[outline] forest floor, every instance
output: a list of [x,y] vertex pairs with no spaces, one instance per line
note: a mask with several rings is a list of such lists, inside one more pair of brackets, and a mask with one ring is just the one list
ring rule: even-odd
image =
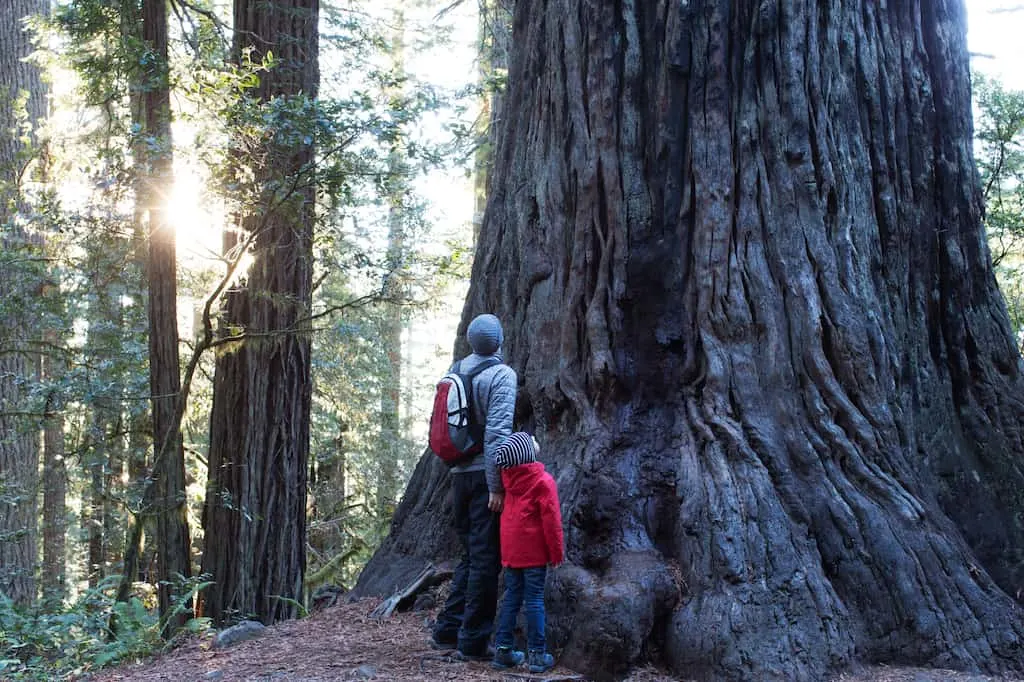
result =
[[[222,649],[212,647],[212,636],[193,638],[170,651],[143,662],[119,666],[89,674],[88,682],[152,682],[173,681],[250,682],[324,682],[336,680],[389,680],[408,682],[455,680],[462,682],[499,682],[581,680],[589,679],[562,666],[537,677],[522,669],[504,672],[492,670],[487,662],[459,662],[429,647],[428,619],[434,614],[423,612],[397,613],[382,621],[369,616],[378,601],[366,600],[327,608],[304,619],[285,622],[266,629],[259,637]],[[1022,680],[940,670],[887,667],[873,667],[854,673],[845,673],[831,682],[1024,682]],[[635,670],[625,681],[632,682],[660,682],[680,679],[652,667]]]

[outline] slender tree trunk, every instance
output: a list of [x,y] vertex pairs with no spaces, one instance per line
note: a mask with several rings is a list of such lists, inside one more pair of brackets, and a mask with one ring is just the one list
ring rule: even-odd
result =
[[[65,462],[65,429],[64,406],[59,391],[51,387],[46,403],[43,426],[43,459],[42,482],[43,493],[42,524],[43,553],[41,579],[42,594],[45,602],[52,604],[60,604],[66,595],[67,477]],[[59,336],[50,329],[46,337],[50,351],[42,356],[42,379],[47,382],[56,381],[64,372],[64,363],[56,359],[54,352],[59,343]],[[56,287],[48,287],[45,295],[55,297],[62,295]]]
[[[126,463],[130,483],[125,492],[130,508],[141,512],[126,519],[122,565],[122,579],[118,593],[120,598],[128,599],[132,581],[156,583],[158,579],[157,561],[158,547],[155,519],[151,513],[156,508],[151,499],[155,496],[153,471],[154,459],[152,450],[161,448],[154,440],[153,394],[153,373],[150,371],[150,409],[131,411],[129,418],[128,456]],[[159,199],[150,199],[150,195],[163,193],[157,179],[155,188],[148,182],[147,143],[145,134],[136,137],[132,153],[137,172],[135,178],[131,244],[131,262],[134,274],[138,275],[138,290],[145,289],[144,324],[149,327],[150,310],[149,267],[151,242],[149,232],[148,207],[155,202],[159,208]],[[128,104],[133,128],[141,132],[147,124],[146,108],[152,86],[159,86],[165,65],[154,65],[152,60],[138,60],[159,72],[155,75],[143,68],[131,75],[137,85],[128,95]],[[149,49],[143,39],[143,24],[146,7],[137,0],[120,0],[120,39],[127,45],[141,45],[143,50]],[[151,342],[152,331],[146,341]],[[168,137],[167,145],[174,141]]]
[[[151,453],[152,416],[148,409],[145,413],[131,415],[129,436],[127,468],[130,484],[125,493],[130,502],[132,508],[150,508],[141,501],[149,484],[150,468],[148,458]],[[123,575],[134,581],[155,582],[157,578],[156,562],[157,552],[153,519],[148,516],[138,528],[138,547],[131,546],[137,520],[133,519],[128,521],[125,533],[123,561],[124,569]]]
[[337,517],[344,521],[345,511],[347,504],[347,486],[346,475],[347,453],[345,438],[341,432],[335,441],[336,447],[336,454],[329,473],[329,479],[332,483],[332,487],[335,492],[336,501],[331,513],[332,517]]
[[480,0],[479,5],[479,37],[480,45],[479,78],[484,91],[483,106],[480,116],[479,140],[474,162],[474,207],[473,234],[474,244],[479,235],[487,203],[489,183],[493,166],[495,149],[498,145],[498,134],[501,130],[500,124],[505,108],[505,97],[513,14],[515,0]]
[[378,517],[388,524],[399,492],[399,478],[398,459],[402,454],[402,437],[400,416],[402,369],[402,319],[401,302],[384,302],[382,340],[386,347],[387,361],[387,370],[382,388],[380,411],[380,443],[378,449],[379,463],[376,504]]
[[[111,387],[110,394],[96,398],[92,405],[92,422],[85,443],[83,460],[88,474],[87,500],[82,510],[83,525],[87,528],[87,574],[90,587],[95,587],[106,577],[119,572],[117,565],[121,557],[119,537],[121,533],[118,490],[120,466],[124,456],[124,425],[119,390]],[[100,345],[93,348],[105,356],[111,347]],[[120,322],[115,322],[115,328],[122,328]],[[89,346],[96,340],[92,337]]]
[[[390,152],[388,167],[388,181],[389,223],[387,256],[388,272],[383,294],[381,337],[387,358],[387,368],[381,392],[380,419],[379,469],[376,506],[379,520],[389,524],[399,487],[398,459],[402,453],[401,402],[403,345],[402,340],[403,305],[407,297],[405,254],[406,206],[408,200],[407,165],[404,161],[404,146],[400,132]],[[394,11],[391,52],[393,70],[397,82],[401,83],[405,76],[405,15],[401,9]],[[392,92],[393,98],[401,99],[401,92]]]
[[[110,564],[109,539],[107,535],[111,510],[110,470],[119,450],[123,450],[121,421],[123,384],[117,378],[93,376],[92,381],[102,388],[90,398],[88,424],[82,450],[82,460],[85,470],[87,485],[81,513],[82,523],[87,535],[87,574],[90,587],[94,587],[109,574]],[[89,366],[100,367],[120,345],[124,326],[121,299],[122,286],[113,279],[112,266],[99,243],[89,245],[90,274],[96,288],[88,314],[89,325],[86,336],[85,351]]]
[[[518,0],[508,106],[462,326],[485,309],[504,319],[508,360],[524,380],[519,402],[521,426],[536,430],[561,494],[569,558],[549,583],[549,640],[568,662],[609,678],[654,648],[685,678],[815,680],[859,660],[999,671],[1024,669],[1022,611],[1010,596],[1021,589],[1024,388],[1020,363],[980,226],[980,193],[972,155],[970,95],[963,6],[959,0],[889,3],[785,2],[589,3],[572,0]],[[421,461],[398,511],[393,534],[363,573],[363,593],[451,546],[438,510],[446,480],[430,457]]]
[[100,414],[98,406],[94,405],[93,422],[85,442],[85,459],[88,476],[88,486],[85,503],[82,510],[82,523],[86,529],[87,541],[87,574],[89,587],[96,587],[106,575],[106,567],[104,545],[104,527],[103,518],[104,500],[106,496],[105,484],[107,480],[104,471],[104,466],[106,431],[96,420]]
[[[342,421],[339,425],[339,434],[331,443],[334,451],[317,457],[315,470],[311,468],[310,487],[315,498],[315,507],[310,516],[312,521],[309,539],[309,545],[320,554],[323,562],[330,563],[345,550],[348,544],[345,529],[347,515],[346,508],[346,484],[345,477],[346,455],[345,433],[348,427]],[[308,591],[316,587],[307,582],[304,588]],[[324,575],[327,580],[331,575]]]
[[[64,417],[61,406],[55,404],[48,410],[44,427],[43,500],[43,534],[42,592],[45,600],[52,603],[60,603],[66,595],[66,591],[67,473],[64,458]],[[46,367],[53,361],[47,360],[44,371],[53,369]]]
[[[0,591],[20,605],[29,605],[36,597],[37,532],[39,441],[38,420],[29,416],[28,395],[35,363],[28,348],[35,320],[24,311],[38,283],[18,274],[16,266],[0,260],[0,297],[17,318],[4,320],[5,333],[0,334]],[[21,127],[19,116],[33,128],[45,117],[45,92],[38,68],[25,60],[34,49],[24,22],[26,18],[47,13],[48,3],[43,0],[10,0],[0,5],[0,227],[0,246],[8,254],[27,249],[34,239],[26,232],[21,183],[25,178],[31,150],[24,143],[25,135],[32,132]]]
[[[148,227],[149,351],[154,453],[153,472],[156,489],[152,508],[142,512],[155,517],[159,586],[158,591],[161,616],[167,618],[173,605],[175,581],[191,577],[190,538],[186,512],[184,452],[178,410],[181,393],[178,343],[175,233],[166,216],[166,197],[173,182],[167,12],[167,0],[146,0],[143,4],[142,32],[143,42],[153,57],[142,74],[142,135],[156,141],[137,144],[136,160],[139,165],[139,182],[136,198]],[[184,610],[164,627],[172,629],[183,624],[188,615]]]
[[104,575],[113,575],[122,574],[124,526],[126,520],[123,507],[125,494],[122,484],[126,454],[126,433],[128,418],[125,405],[122,401],[119,405],[120,410],[112,426],[103,461],[102,506],[101,510],[102,544]]
[[[264,190],[249,214],[241,218],[242,235],[253,236],[252,263],[243,284],[226,295],[223,305],[222,331],[243,330],[245,339],[217,357],[212,411],[208,486],[203,518],[206,539],[201,568],[216,582],[204,595],[205,614],[220,624],[237,616],[254,617],[268,623],[295,616],[295,600],[301,599],[306,559],[306,503],[311,396],[309,317],[312,299],[314,196],[312,143],[285,146],[271,139],[253,169]],[[318,0],[283,0],[272,3],[249,0],[235,0],[235,57],[251,47],[254,62],[271,51],[280,64],[261,76],[254,95],[265,102],[274,98],[317,97]]]

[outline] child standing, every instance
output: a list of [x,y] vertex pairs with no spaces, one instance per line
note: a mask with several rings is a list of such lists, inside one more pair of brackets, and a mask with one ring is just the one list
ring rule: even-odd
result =
[[496,463],[501,472],[506,495],[500,522],[501,557],[504,568],[505,590],[495,640],[496,648],[492,666],[498,669],[510,668],[520,664],[528,657],[513,648],[513,631],[521,605],[526,613],[529,671],[536,673],[545,672],[554,666],[553,656],[546,652],[545,631],[544,587],[548,565],[557,566],[564,558],[563,528],[556,484],[541,462],[535,460],[540,447],[530,434],[518,432],[512,434],[495,452]]

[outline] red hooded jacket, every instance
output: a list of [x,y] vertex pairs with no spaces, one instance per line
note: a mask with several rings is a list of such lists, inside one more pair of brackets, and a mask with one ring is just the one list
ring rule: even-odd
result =
[[501,475],[506,494],[500,521],[500,531],[502,566],[514,568],[527,568],[561,564],[564,558],[563,528],[556,484],[541,462],[532,462],[501,470]]

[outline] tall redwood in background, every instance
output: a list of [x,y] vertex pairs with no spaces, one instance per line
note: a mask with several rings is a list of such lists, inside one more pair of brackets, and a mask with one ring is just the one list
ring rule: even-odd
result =
[[[26,59],[34,50],[26,21],[30,17],[48,14],[49,4],[46,0],[4,0],[0,5],[0,227],[0,248],[8,257],[0,260],[0,297],[11,303],[9,310],[18,311],[4,319],[5,330],[0,333],[0,591],[20,606],[28,606],[36,598],[37,518],[39,483],[39,421],[27,413],[28,393],[38,359],[33,352],[33,333],[39,325],[28,311],[28,301],[38,294],[40,284],[3,262],[10,260],[17,261],[19,252],[38,242],[38,235],[31,235],[26,228],[29,220],[20,196],[21,184],[32,176],[25,170],[37,150],[27,148],[24,141],[26,123],[33,128],[44,120],[46,112],[45,90],[38,67]],[[34,145],[39,140],[29,133]]]
[[[252,263],[243,279],[224,296],[221,334],[243,333],[244,340],[218,353],[214,383],[208,483],[203,522],[205,536],[202,568],[216,583],[204,593],[205,614],[221,623],[235,617],[255,617],[267,623],[295,616],[295,600],[301,600],[306,548],[306,495],[311,397],[309,318],[312,298],[314,195],[312,178],[313,144],[283,146],[274,137],[254,162],[253,172],[266,189],[248,215],[241,217],[239,234],[229,236],[225,245],[229,250],[253,234]],[[254,96],[262,100],[301,95],[317,97],[318,0],[234,0],[234,53],[237,60],[248,48],[255,63],[272,51],[277,66],[261,74]]]
[[[1024,394],[1019,357],[991,268],[980,221],[980,193],[972,156],[971,106],[962,1],[890,2],[696,0],[692,2],[517,0],[508,99],[462,327],[478,312],[493,311],[506,323],[506,358],[521,376],[519,426],[535,430],[561,491],[569,560],[549,582],[551,642],[567,664],[607,674],[656,650],[685,678],[818,680],[858,659],[996,671],[1024,669],[1024,622],[1014,598],[1024,587],[1021,531]],[[455,556],[444,506],[448,478],[429,455],[420,462],[396,516],[392,534],[362,574],[360,592],[384,592],[429,561]]]
[[191,539],[187,516],[184,449],[180,423],[184,409],[180,375],[179,338],[177,323],[177,265],[176,234],[168,216],[168,200],[173,188],[173,153],[171,119],[167,0],[143,0],[139,28],[142,41],[142,54],[137,71],[132,74],[135,80],[132,115],[138,131],[134,140],[133,159],[135,164],[136,232],[145,236],[148,252],[146,262],[148,291],[150,398],[152,414],[153,455],[150,468],[152,480],[146,485],[140,510],[133,518],[127,536],[118,600],[127,600],[141,561],[143,529],[153,530],[156,550],[159,607],[167,634],[184,624],[191,614],[188,609],[175,609],[176,591],[191,575]]
[[[171,131],[167,6],[166,0],[146,0],[143,4],[142,30],[144,45],[153,52],[144,73],[141,100],[142,134],[151,140],[139,144],[135,159],[140,163],[137,200],[148,229],[149,346],[155,486],[151,512],[155,519],[158,567],[160,612],[165,618],[173,608],[173,588],[178,581],[191,576],[191,545],[186,509],[184,453],[179,412],[181,397],[180,362],[178,346],[176,269],[177,263],[175,231],[167,216],[167,200],[173,185],[173,153]],[[182,625],[188,613],[182,610],[172,625]]]

